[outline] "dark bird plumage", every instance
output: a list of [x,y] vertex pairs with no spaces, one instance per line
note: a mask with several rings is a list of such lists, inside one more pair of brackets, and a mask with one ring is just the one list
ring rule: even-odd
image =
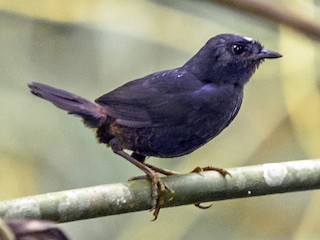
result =
[[[278,58],[282,56],[278,53],[264,49],[260,43],[249,38],[228,34],[222,34],[212,38],[186,63],[181,67],[175,69],[158,72],[130,82],[100,97],[93,102],[65,91],[38,83],[29,84],[32,93],[51,102],[58,107],[82,118],[88,127],[97,128],[97,137],[100,142],[111,146],[114,152],[122,156],[143,170],[152,180],[153,196],[152,207],[157,205],[156,214],[159,210],[159,189],[162,185],[153,169],[143,163],[146,156],[153,156],[167,158],[181,156],[192,152],[216,136],[232,122],[239,110],[242,102],[244,86],[263,60],[267,58]],[[133,156],[129,155],[123,151],[124,149],[133,150]]]

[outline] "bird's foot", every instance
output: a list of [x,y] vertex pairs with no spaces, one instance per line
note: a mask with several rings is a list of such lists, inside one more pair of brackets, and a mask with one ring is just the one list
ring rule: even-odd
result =
[[[167,176],[180,174],[179,173],[168,169],[159,168],[149,164],[144,163],[150,170],[147,175],[139,176],[134,177],[128,180],[133,180],[150,179],[152,186],[151,192],[152,190],[151,210],[149,211],[153,211],[154,221],[156,220],[159,214],[161,208],[163,207],[168,193],[170,194],[168,200],[171,201],[174,197],[174,191],[162,182],[157,173],[160,173]],[[205,167],[196,167],[192,172],[201,174],[205,171],[216,171],[224,177],[227,175],[232,176],[229,172],[224,169],[211,166]],[[207,209],[211,207],[211,205],[205,206],[200,203],[194,205],[201,209]]]
[[216,171],[222,175],[223,177],[227,177],[225,176],[228,175],[231,177],[231,174],[226,170],[225,169],[212,166],[209,166],[205,167],[197,167],[192,171],[190,172],[198,173],[200,174],[205,171]]
[[[157,219],[161,208],[163,207],[166,200],[167,199],[166,192],[170,192],[170,198],[169,196],[168,201],[172,200],[174,196],[174,191],[164,184],[159,177],[156,170],[153,169],[144,163],[143,162],[144,158],[141,158],[138,160],[124,151],[119,143],[118,139],[114,138],[110,142],[113,151],[117,154],[121,156],[136,166],[140,169],[145,172],[146,176],[141,177],[141,176],[133,178],[130,180],[139,179],[149,179],[151,182],[151,211],[153,211],[154,218],[153,221]],[[165,170],[161,172],[165,172],[170,173]],[[157,169],[159,168],[154,168]]]
[[171,201],[174,197],[174,191],[170,188],[164,183],[161,180],[156,173],[152,176],[149,176],[151,181],[152,187],[152,193],[151,210],[149,211],[153,211],[153,215],[154,217],[153,221],[155,221],[157,218],[159,214],[161,208],[164,206],[166,198],[167,193],[169,193],[169,197],[168,200]]
[[[222,175],[223,177],[227,177],[225,176],[228,175],[231,177],[231,174],[229,172],[222,168],[218,168],[213,166],[208,166],[206,167],[197,167],[191,172],[197,173],[202,175],[202,172],[207,171],[216,171]],[[193,204],[197,207],[201,209],[207,209],[211,207],[212,205],[212,204],[205,206],[201,204],[203,203],[199,203],[197,204]]]
[[[170,201],[174,198],[174,190],[173,190],[164,183],[161,180],[155,170],[154,172],[147,175],[137,176],[129,179],[129,181],[134,180],[149,179],[151,182],[151,207],[150,211],[153,211],[154,221],[156,220],[159,214],[160,210],[164,205],[166,198],[169,202]],[[168,192],[169,196],[166,196]]]

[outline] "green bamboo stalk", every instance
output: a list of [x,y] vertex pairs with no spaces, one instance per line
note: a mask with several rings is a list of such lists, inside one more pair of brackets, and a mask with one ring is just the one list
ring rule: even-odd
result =
[[[287,162],[274,163],[230,169],[226,169],[231,175],[224,178],[219,173],[212,171],[171,176],[161,179],[170,189],[174,191],[174,197],[170,200],[170,194],[167,194],[164,207],[169,207],[213,201],[266,195],[271,194],[318,189],[320,188],[320,160],[303,160]],[[10,200],[0,202],[0,217],[7,218],[19,218],[42,219],[60,222],[66,222],[98,217],[146,210],[150,209],[151,196],[150,182],[147,180],[135,180],[123,183],[109,184],[91,187],[44,194],[33,196]]]

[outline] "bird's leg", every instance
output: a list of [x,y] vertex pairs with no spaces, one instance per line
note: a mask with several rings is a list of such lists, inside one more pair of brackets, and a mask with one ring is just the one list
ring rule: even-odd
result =
[[[131,157],[132,157],[139,161],[144,163],[147,166],[153,170],[158,173],[160,173],[167,176],[172,175],[176,175],[180,173],[167,169],[161,168],[145,163],[144,162],[146,158],[146,157],[142,155],[135,152],[134,151],[131,155]],[[143,178],[143,176],[139,177],[133,179],[139,179]]]
[[181,173],[179,173],[168,169],[162,168],[160,168],[146,163],[147,166],[156,172],[160,173],[167,176],[173,175],[177,175]]
[[151,182],[151,193],[152,191],[151,199],[152,197],[151,206],[151,211],[154,210],[154,219],[152,220],[156,220],[158,216],[160,209],[164,204],[165,194],[165,192],[167,188],[161,181],[156,172],[143,163],[137,160],[124,151],[119,142],[116,138],[115,138],[110,141],[110,145],[114,153],[115,153],[121,156],[133,164],[146,173],[146,174],[149,178]]

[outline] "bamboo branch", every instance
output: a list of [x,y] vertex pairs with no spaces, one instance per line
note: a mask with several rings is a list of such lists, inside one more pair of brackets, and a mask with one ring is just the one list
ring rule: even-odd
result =
[[[212,201],[259,196],[271,194],[318,189],[320,188],[320,160],[304,160],[287,162],[266,164],[232,169],[226,169],[231,173],[232,177],[229,176],[223,177],[217,172],[211,171],[200,173],[193,173],[162,178],[163,182],[174,191],[174,198],[170,200],[170,194],[168,194],[164,207],[170,207]],[[9,218],[26,218],[51,220],[59,222],[66,222],[78,220],[145,210],[150,209],[150,182],[147,180],[137,180],[124,183],[110,184],[79,189],[44,194],[0,202],[0,217]]]
[[320,37],[320,23],[316,22],[314,18],[302,16],[288,9],[285,5],[278,2],[255,0],[209,0],[212,2],[222,4],[234,9],[249,13],[257,16],[258,17],[267,19],[277,23],[280,23],[288,26],[312,38],[319,39]]

